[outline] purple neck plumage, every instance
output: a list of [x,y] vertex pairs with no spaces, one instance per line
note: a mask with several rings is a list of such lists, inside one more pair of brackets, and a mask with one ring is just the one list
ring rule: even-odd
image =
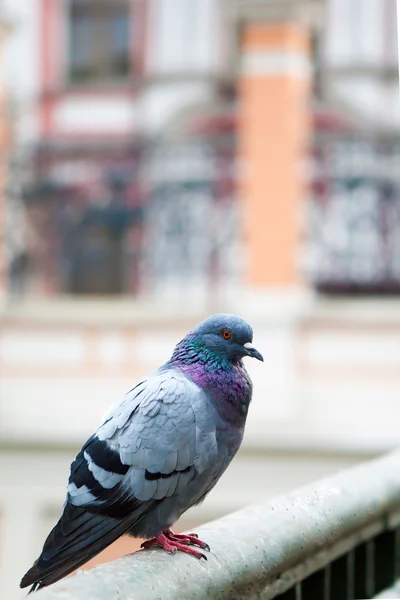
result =
[[167,366],[181,370],[195,382],[200,388],[204,390],[214,403],[220,415],[225,421],[238,426],[244,426],[252,394],[252,383],[242,361],[231,362],[225,357],[215,353],[200,344],[197,339],[186,336],[177,346]]

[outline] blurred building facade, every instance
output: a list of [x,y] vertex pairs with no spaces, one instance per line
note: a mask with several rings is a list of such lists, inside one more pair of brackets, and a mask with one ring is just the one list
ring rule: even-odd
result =
[[243,451],[205,505],[194,512],[182,526],[209,519],[271,494],[282,492],[396,444],[400,361],[400,308],[396,297],[381,297],[399,292],[400,149],[395,0],[273,2],[249,0],[33,0],[2,2],[14,28],[4,48],[4,81],[13,133],[0,223],[4,223],[0,251],[2,303],[0,322],[0,581],[7,598],[14,590],[18,577],[36,554],[62,503],[70,459],[113,400],[168,357],[173,346],[194,323],[213,312],[238,312],[251,321],[266,363],[249,366],[256,387]]
[[[399,119],[396,83],[396,5],[395,1],[358,3],[307,1],[298,5],[255,2],[194,1],[190,10],[171,0],[68,1],[36,0],[8,6],[19,25],[6,51],[6,73],[13,102],[16,143],[10,164],[9,217],[12,224],[7,230],[5,282],[13,293],[25,295],[83,294],[180,295],[192,288],[196,296],[207,296],[219,286],[228,291],[246,279],[258,286],[297,284],[302,278],[317,289],[347,291],[393,291],[399,286],[397,184],[399,153],[396,132]],[[247,237],[247,263],[244,257],[243,232]],[[244,204],[236,202],[239,183]],[[196,224],[202,220],[209,224],[207,231]],[[234,152],[239,146],[240,165]]]
[[[29,59],[32,71],[20,75],[19,87],[23,98],[15,124],[21,143],[14,158],[16,171],[24,170],[23,188],[12,191],[23,206],[19,226],[22,243],[9,239],[10,287],[18,294],[52,295],[61,293],[84,294],[151,294],[188,289],[188,280],[197,291],[204,294],[210,279],[234,279],[233,257],[226,265],[219,257],[225,245],[224,258],[236,253],[236,204],[234,200],[234,151],[230,85],[224,86],[223,32],[219,2],[196,0],[190,9],[180,2],[147,2],[143,0],[48,2],[21,3],[19,35],[25,45],[30,38]],[[26,47],[9,56],[15,71]],[[196,227],[199,219],[209,222],[209,232]]]

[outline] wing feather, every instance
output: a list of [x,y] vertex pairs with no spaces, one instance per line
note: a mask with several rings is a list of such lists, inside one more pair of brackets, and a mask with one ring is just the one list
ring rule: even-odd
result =
[[136,386],[110,409],[103,423],[86,443],[72,464],[63,514],[45,542],[42,554],[22,580],[21,586],[31,585],[42,587],[60,579],[94,556],[124,533],[133,528],[164,500],[180,494],[194,478],[215,460],[215,427],[199,423],[199,411],[194,410],[201,400],[201,390],[181,373],[165,370],[156,373]]

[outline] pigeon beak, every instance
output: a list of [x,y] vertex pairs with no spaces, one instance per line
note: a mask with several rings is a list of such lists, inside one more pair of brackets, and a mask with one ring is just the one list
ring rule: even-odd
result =
[[264,361],[263,357],[259,351],[249,342],[248,342],[243,345],[246,351],[246,355],[257,359],[263,362]]

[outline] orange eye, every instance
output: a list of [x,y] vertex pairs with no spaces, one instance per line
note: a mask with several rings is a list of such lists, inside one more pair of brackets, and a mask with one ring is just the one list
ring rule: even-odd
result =
[[232,335],[230,331],[225,329],[222,332],[222,336],[227,340],[231,339]]

